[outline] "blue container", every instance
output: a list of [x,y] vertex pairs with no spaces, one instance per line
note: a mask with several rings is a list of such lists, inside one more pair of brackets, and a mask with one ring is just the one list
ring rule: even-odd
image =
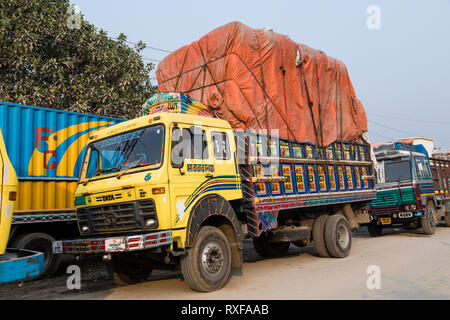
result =
[[124,121],[116,118],[84,114],[54,109],[22,105],[4,102],[0,102],[0,128],[3,134],[7,151],[10,159],[20,180],[36,179],[41,180],[69,179],[70,180],[77,179],[84,153],[84,149],[89,136],[97,130]]

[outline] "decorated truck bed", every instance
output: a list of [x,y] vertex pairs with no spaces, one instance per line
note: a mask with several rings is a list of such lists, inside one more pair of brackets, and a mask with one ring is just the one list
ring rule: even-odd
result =
[[444,216],[444,222],[446,226],[450,226],[450,160],[436,157],[430,158],[430,163],[435,193],[438,209],[440,212],[440,216]]

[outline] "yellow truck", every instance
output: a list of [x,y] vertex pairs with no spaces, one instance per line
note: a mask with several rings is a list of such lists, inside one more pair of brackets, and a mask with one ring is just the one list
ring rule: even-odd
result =
[[154,268],[164,265],[179,268],[190,287],[197,291],[213,291],[222,287],[229,281],[231,274],[240,272],[243,262],[242,253],[244,237],[251,237],[256,251],[263,256],[282,256],[287,252],[291,243],[298,246],[310,245],[312,239],[319,256],[345,258],[350,252],[352,240],[351,230],[369,219],[368,204],[376,195],[369,144],[340,141],[323,148],[307,143],[285,140],[254,131],[233,130],[227,121],[208,116],[208,108],[184,95],[174,94],[157,94],[147,115],[103,129],[90,136],[75,193],[75,202],[80,238],[55,241],[53,247],[54,254],[102,254],[116,283],[123,284],[135,283],[147,279]]
[[9,159],[4,142],[1,130],[0,131],[0,283],[29,279],[39,275],[42,271],[44,267],[44,257],[43,253],[33,251],[16,249],[7,249],[7,247],[13,215],[14,208],[17,196],[18,180],[14,169]]

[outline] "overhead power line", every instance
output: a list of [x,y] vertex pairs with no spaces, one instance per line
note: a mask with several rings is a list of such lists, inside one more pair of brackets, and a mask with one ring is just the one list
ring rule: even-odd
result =
[[[396,129],[379,123],[372,121],[368,120],[368,122],[384,128],[387,129],[394,131],[411,136],[417,136],[417,133],[406,132],[406,131]],[[448,143],[450,143],[450,141],[448,141],[440,139],[434,139],[437,141]]]
[[381,117],[398,120],[402,120],[407,121],[425,123],[430,123],[446,125],[450,125],[450,122],[440,121],[429,120],[417,119],[413,119],[401,117],[397,117],[388,115],[384,115],[375,113],[368,113],[368,114],[376,116]]
[[[168,50],[155,47],[150,46],[146,46],[146,48],[159,51],[168,53],[172,53],[172,51]],[[125,42],[130,44],[137,45],[138,43],[133,42],[125,40]]]
[[161,62],[161,60],[155,59],[154,58],[142,57],[143,60],[146,60],[154,62],[159,62],[157,63]]

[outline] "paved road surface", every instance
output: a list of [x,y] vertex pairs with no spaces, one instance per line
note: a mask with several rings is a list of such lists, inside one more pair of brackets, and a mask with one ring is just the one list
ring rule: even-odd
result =
[[[192,291],[184,281],[180,281],[180,273],[173,271],[156,271],[148,282],[124,287],[117,287],[107,278],[102,263],[81,265],[83,276],[82,290],[67,290],[65,283],[67,276],[62,274],[53,279],[25,283],[20,287],[16,284],[0,289],[0,298],[87,299],[283,299],[450,299],[450,228],[439,227],[435,235],[427,236],[420,231],[407,232],[391,231],[379,238],[371,238],[364,230],[354,235],[352,251],[349,257],[343,259],[321,258],[316,256],[313,247],[299,248],[292,245],[286,257],[275,259],[262,259],[255,253],[250,242],[245,242],[243,276],[234,276],[225,288],[211,293],[199,293]],[[368,290],[366,282],[369,276],[366,269],[371,265],[379,266],[381,273],[381,289]]]

